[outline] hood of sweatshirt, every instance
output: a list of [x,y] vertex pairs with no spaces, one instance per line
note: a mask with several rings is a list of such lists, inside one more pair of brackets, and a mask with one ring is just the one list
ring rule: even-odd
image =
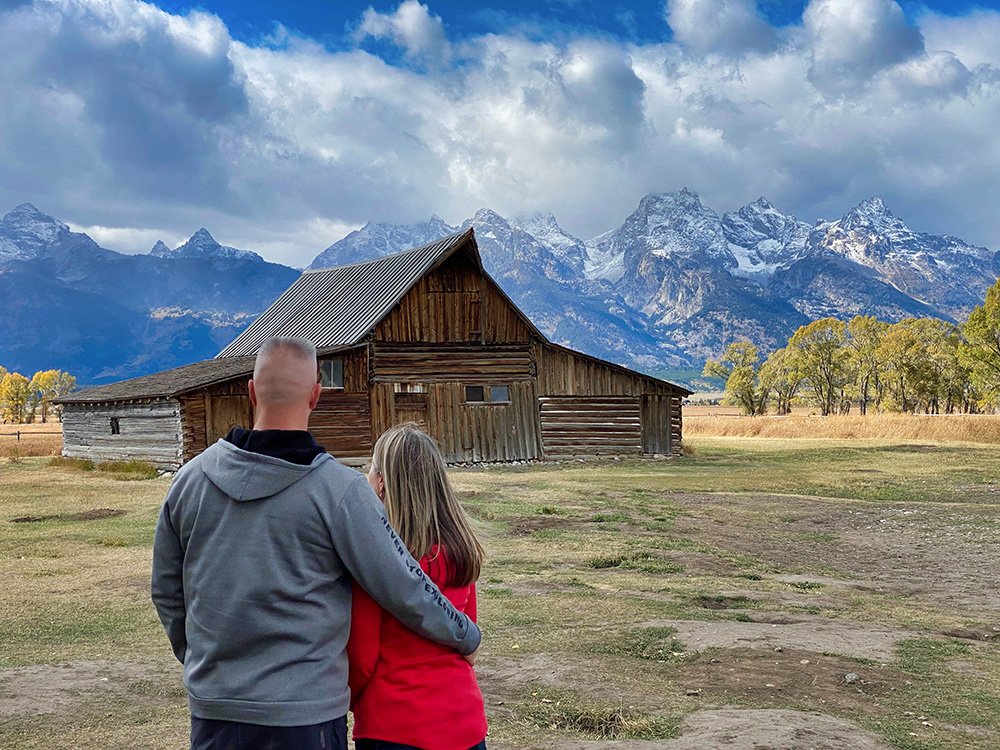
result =
[[227,495],[237,501],[252,501],[268,498],[286,489],[307,476],[318,467],[333,458],[326,452],[317,455],[309,465],[297,464],[270,456],[241,449],[224,440],[220,440],[203,452],[200,464],[202,469],[211,482]]

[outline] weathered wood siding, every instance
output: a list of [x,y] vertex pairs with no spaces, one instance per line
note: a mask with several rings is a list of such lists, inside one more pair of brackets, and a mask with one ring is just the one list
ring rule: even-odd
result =
[[343,359],[344,386],[344,392],[351,393],[367,393],[370,375],[369,368],[369,351],[367,346],[363,346],[337,354],[321,356],[319,359],[339,358]]
[[643,396],[641,412],[643,453],[648,454],[656,454],[671,455],[674,445],[680,445],[680,425],[681,401],[679,397],[652,394]]
[[[177,468],[181,462],[181,406],[177,400],[156,400],[148,403],[98,404],[66,404],[63,408],[63,456],[101,461],[143,460],[165,468]],[[112,434],[111,419],[117,420],[119,434]]]
[[[228,433],[228,427],[237,423],[236,417],[243,416],[241,426],[248,428],[252,426],[253,417],[247,392],[247,377],[240,377],[180,396],[183,444],[182,453],[183,461],[187,461],[199,454],[226,433],[219,434],[224,428]],[[225,419],[221,418],[219,406],[225,409]],[[242,408],[236,409],[237,399]]]
[[[465,402],[465,383],[442,381],[423,383],[424,393],[399,393],[394,390],[401,384],[375,383],[372,389],[372,425],[375,438],[391,426],[408,421],[420,422],[437,441],[447,462],[501,462],[539,458],[541,442],[537,412],[537,400],[534,382],[529,379],[516,382],[502,381],[509,386],[510,403],[469,404]],[[475,380],[472,384],[481,384],[484,380]]]
[[365,460],[371,456],[372,438],[370,403],[368,393],[350,393],[338,390],[324,389],[319,402],[310,417],[309,426],[316,440],[338,459],[352,459]]
[[499,287],[480,273],[476,265],[467,255],[460,253],[453,256],[438,268],[422,277],[375,329],[373,339],[378,342],[413,343],[444,343],[529,344],[533,338],[533,333],[523,316],[505,297]]
[[439,345],[404,345],[379,343],[374,346],[372,377],[375,382],[421,382],[438,381],[467,382],[471,384],[488,383],[505,383],[533,379],[534,367],[531,348],[527,346]]
[[[536,349],[539,394],[543,401],[541,413],[545,455],[566,455],[563,444],[586,429],[581,426],[593,422],[599,412],[597,404],[603,400],[608,413],[614,413],[624,396],[631,398],[630,404],[638,405],[639,452],[647,454],[668,454],[679,452],[681,444],[681,415],[682,393],[674,386],[549,345],[539,344]],[[587,443],[581,443],[581,454],[633,453],[635,434],[622,435],[616,430],[606,433],[595,429],[588,432]],[[609,449],[591,450],[591,443],[599,443],[599,433],[607,435]],[[574,412],[584,420],[575,428],[571,426]],[[555,400],[547,408],[545,399]]]
[[399,342],[469,342],[482,340],[482,304],[481,277],[472,260],[462,253],[457,253],[438,268],[422,277],[388,315],[374,329],[374,341]]
[[643,453],[640,397],[628,396],[548,396],[539,398],[542,441],[545,457],[614,455],[637,455]]
[[523,314],[507,299],[497,285],[485,277],[481,277],[483,306],[483,341],[487,344],[500,344],[521,343],[526,344],[536,339],[536,335],[525,321]]
[[617,395],[640,396],[647,393],[674,395],[677,390],[666,383],[659,382],[654,379],[601,363],[583,355],[579,355],[541,343],[536,350],[536,356],[539,379],[539,395],[544,396],[568,395],[585,396]]

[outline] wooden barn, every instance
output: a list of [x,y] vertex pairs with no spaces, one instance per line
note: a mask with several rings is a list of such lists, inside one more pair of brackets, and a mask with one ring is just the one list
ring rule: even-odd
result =
[[484,270],[472,229],[425,246],[364,263],[306,272],[215,359],[82,392],[63,399],[64,455],[100,459],[139,458],[172,468],[198,454],[235,425],[252,425],[252,411],[245,388],[257,349],[265,339],[277,335],[304,337],[318,345],[323,393],[309,426],[319,442],[344,463],[363,463],[370,455],[374,439],[392,424],[417,421],[437,439],[449,462],[501,462],[568,457],[670,455],[680,451],[682,400],[689,390],[549,342]]

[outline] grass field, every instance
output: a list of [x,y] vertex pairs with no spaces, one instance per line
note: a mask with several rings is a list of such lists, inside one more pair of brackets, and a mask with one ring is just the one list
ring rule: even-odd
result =
[[[996,581],[1000,550],[1000,452],[990,446],[956,443],[715,438],[694,436],[691,455],[676,460],[557,464],[456,471],[453,476],[467,506],[482,526],[490,559],[480,582],[480,611],[485,640],[478,668],[491,723],[490,750],[617,748],[627,750],[780,747],[831,750],[994,750],[1000,746],[1000,594]],[[151,533],[169,478],[124,481],[133,475],[82,470],[31,458],[0,466],[0,740],[0,748],[87,748],[183,748],[187,716],[180,678],[147,597]]]
[[61,424],[57,422],[26,425],[14,425],[0,424],[0,460],[18,460],[25,457],[55,455],[60,452],[62,443]]
[[820,417],[804,409],[795,409],[791,415],[751,417],[739,416],[737,407],[725,406],[709,407],[689,406],[684,408],[684,434],[688,437],[702,436],[723,437],[752,437],[798,439],[914,441],[958,442],[992,444],[1000,444],[1000,415],[917,415],[884,413],[865,415],[855,414]]

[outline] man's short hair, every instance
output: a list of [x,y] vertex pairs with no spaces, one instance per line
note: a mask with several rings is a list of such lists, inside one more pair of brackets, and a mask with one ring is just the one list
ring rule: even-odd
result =
[[293,353],[304,359],[311,359],[315,360],[317,356],[316,346],[311,342],[303,338],[286,336],[276,336],[267,339],[262,343],[257,353],[257,357],[269,354],[278,350],[285,350]]

